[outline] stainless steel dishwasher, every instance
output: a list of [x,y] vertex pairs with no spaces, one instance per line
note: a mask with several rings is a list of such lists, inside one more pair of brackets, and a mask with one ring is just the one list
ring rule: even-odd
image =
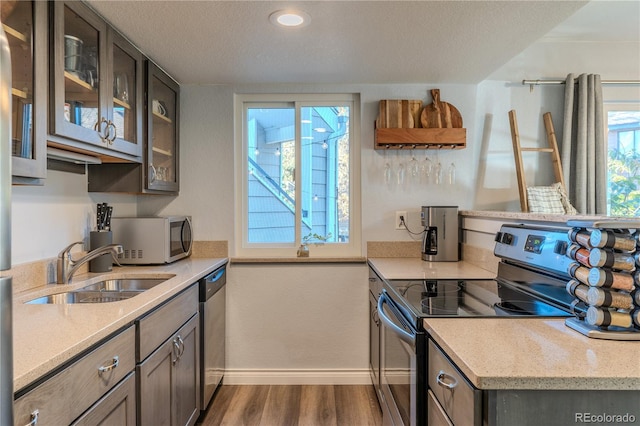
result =
[[201,390],[200,407],[201,411],[206,409],[216,389],[221,382],[224,374],[225,366],[225,304],[226,264],[200,280],[199,284],[200,294],[199,298],[200,326],[200,353],[201,357],[200,376]]

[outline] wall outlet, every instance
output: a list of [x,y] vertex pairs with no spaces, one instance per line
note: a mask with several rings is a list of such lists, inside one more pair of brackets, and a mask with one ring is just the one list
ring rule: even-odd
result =
[[[405,230],[406,228],[406,224],[408,219],[406,211],[396,211],[395,214],[395,229],[398,230]],[[404,217],[404,221],[403,223],[403,219]]]

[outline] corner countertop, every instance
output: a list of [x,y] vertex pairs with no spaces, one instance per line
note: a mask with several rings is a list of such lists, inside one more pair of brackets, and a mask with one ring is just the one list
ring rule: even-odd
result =
[[[14,361],[14,392],[18,391],[120,329],[132,324],[134,320],[170,298],[227,262],[228,258],[189,258],[168,265],[152,266],[136,266],[114,267],[112,272],[101,274],[91,273],[74,277],[72,284],[66,285],[51,284],[20,293],[14,295],[13,307]],[[130,299],[109,303],[41,305],[23,303],[29,300],[45,295],[73,290],[91,284],[107,277],[116,278],[125,278],[140,274],[150,277],[162,277],[170,274],[175,276],[160,284]]]
[[564,319],[540,318],[496,318],[452,319],[432,318],[424,320],[425,329],[471,382],[479,389],[584,390],[640,390],[640,341],[618,341],[589,338],[564,325]]
[[495,273],[463,261],[453,262],[430,262],[424,261],[420,258],[369,258],[368,262],[378,274],[387,279],[491,279],[495,278]]
[[586,221],[620,219],[628,220],[631,218],[621,218],[596,215],[575,215],[553,214],[532,213],[501,211],[486,211],[460,210],[459,215],[463,217],[474,217],[494,219],[498,219],[519,220],[527,222],[556,222],[564,224],[570,220]]

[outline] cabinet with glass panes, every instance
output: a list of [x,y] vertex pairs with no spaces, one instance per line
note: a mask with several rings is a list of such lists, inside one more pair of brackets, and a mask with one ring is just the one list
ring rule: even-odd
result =
[[88,166],[90,192],[117,192],[143,194],[166,194],[175,195],[179,190],[179,84],[158,66],[148,59],[145,68],[146,96],[145,102],[146,112],[146,127],[145,140],[142,164],[113,163]]
[[96,156],[113,158],[136,162],[142,162],[143,130],[143,54],[87,6],[80,2],[50,2],[52,27],[51,74],[50,86],[51,96],[51,113],[49,145],[92,154]]
[[3,1],[1,11],[2,27],[6,36],[11,54],[11,75],[12,79],[11,92],[11,145],[13,182],[21,184],[42,184],[46,175],[47,75],[47,6],[46,2],[30,1],[7,2]]

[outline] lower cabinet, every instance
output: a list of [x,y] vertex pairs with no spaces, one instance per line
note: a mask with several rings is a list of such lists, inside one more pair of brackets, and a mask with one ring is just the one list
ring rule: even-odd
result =
[[82,425],[86,426],[103,425],[126,426],[141,425],[158,426],[162,425],[193,426],[200,415],[200,332],[198,306],[198,283],[190,287],[136,320],[134,325],[116,333],[58,371],[51,373],[36,386],[25,392],[17,394],[14,404],[14,425]]
[[198,384],[199,378],[197,354],[198,348],[199,315],[195,314],[184,326],[168,339],[151,355],[137,367],[140,386],[140,425],[193,425],[199,416],[198,397]]
[[[118,384],[124,384],[123,379],[127,380],[130,387],[133,382],[133,392],[123,397],[120,393],[113,398],[127,401],[117,410],[126,415],[125,419],[132,419],[131,414],[136,412],[135,401],[131,398],[135,393],[135,381],[131,379],[135,364],[135,330],[132,326],[107,340],[65,368],[15,400],[14,407],[14,421],[15,425],[40,424],[49,424],[54,425],[71,424],[88,410],[97,412],[93,415],[107,417],[106,399],[119,388]],[[135,424],[126,422],[121,424]],[[127,392],[132,392],[129,387]],[[82,424],[96,423],[92,422]]]
[[[458,426],[561,426],[584,423],[605,424],[623,423],[635,424],[640,417],[640,393],[636,390],[562,389],[507,389],[481,390],[474,387],[452,361],[450,356],[440,349],[433,341],[429,339],[428,378],[429,388],[427,401],[429,425]],[[540,377],[541,382],[546,377]]]
[[136,369],[138,385],[138,418],[140,426],[176,425],[174,426],[194,425],[199,415],[199,389],[200,384],[199,365],[199,337],[198,286],[194,285],[164,305],[138,321],[138,335],[137,352],[139,357]]

